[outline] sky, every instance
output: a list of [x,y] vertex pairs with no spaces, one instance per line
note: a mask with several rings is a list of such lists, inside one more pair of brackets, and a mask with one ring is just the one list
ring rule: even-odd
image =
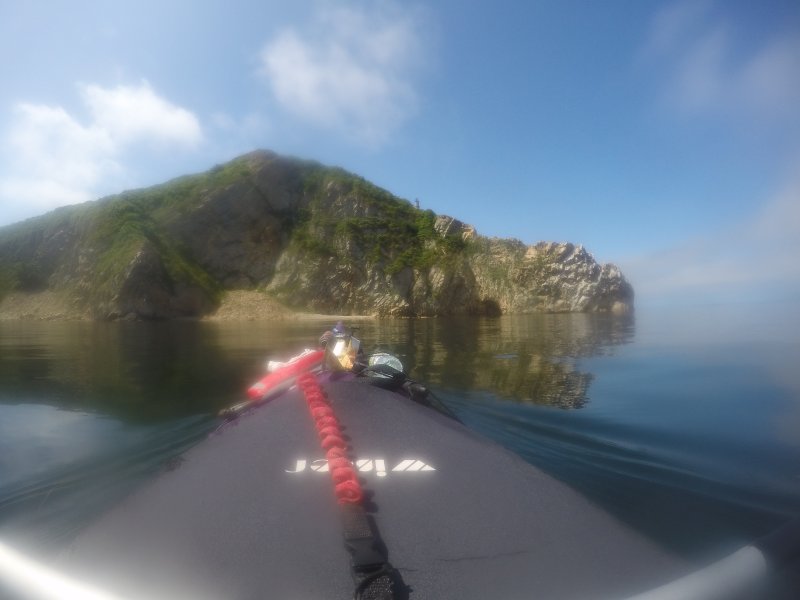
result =
[[800,4],[795,0],[578,1],[574,0],[483,1],[343,0],[250,1],[116,0],[29,2],[0,1],[0,227],[53,209],[204,170],[255,149],[264,148],[345,168],[406,199],[474,225],[483,235],[583,244],[599,261],[619,264],[641,301],[714,302],[800,299]]

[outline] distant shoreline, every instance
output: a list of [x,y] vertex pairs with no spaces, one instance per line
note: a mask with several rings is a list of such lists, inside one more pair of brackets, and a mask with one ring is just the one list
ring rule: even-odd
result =
[[[375,319],[376,315],[343,315],[301,312],[291,310],[260,291],[237,290],[226,292],[218,309],[212,314],[197,318],[186,318],[192,320],[214,322],[283,321],[301,321],[370,320]],[[41,292],[14,292],[7,295],[0,301],[0,321],[91,321],[95,320],[88,311],[79,307],[73,298],[65,294],[46,290]]]
[[92,320],[91,315],[86,311],[78,307],[74,300],[65,294],[48,290],[38,292],[12,292],[3,297],[0,301],[0,321],[73,321]]
[[[177,317],[170,319],[152,319],[158,321],[186,320],[207,322],[320,321],[355,321],[374,320],[382,317],[376,314],[368,315],[350,315],[315,313],[292,310],[262,291],[252,290],[232,290],[225,292],[220,305],[214,313],[200,317]],[[12,292],[0,299],[0,322],[19,321],[107,321],[112,320],[123,321],[128,320],[149,321],[145,319],[122,316],[117,319],[101,319],[95,317],[73,297],[66,293],[48,290],[37,292]],[[631,309],[617,311],[615,307],[610,313],[620,315],[632,313]]]
[[294,311],[270,297],[263,292],[248,290],[226,291],[219,308],[215,313],[201,317],[201,321],[257,321],[274,320],[279,321],[302,320],[366,320],[375,319],[374,315],[332,315]]

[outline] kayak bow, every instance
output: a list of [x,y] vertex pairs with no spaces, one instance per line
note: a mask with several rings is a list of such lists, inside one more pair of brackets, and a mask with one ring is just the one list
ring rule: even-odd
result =
[[63,556],[61,566],[79,578],[133,600],[192,597],[197,600],[230,600],[253,598],[318,600],[353,597],[353,589],[382,579],[383,590],[372,590],[368,598],[440,598],[517,600],[538,598],[573,600],[706,600],[767,598],[785,600],[796,597],[800,584],[773,586],[769,574],[798,563],[800,536],[798,521],[702,571],[658,546],[557,480],[451,418],[415,401],[402,373],[381,360],[366,377],[323,371],[327,351],[314,349],[279,367],[248,389],[248,399],[227,413],[238,421],[223,424],[211,437],[187,452],[181,462],[87,528]]

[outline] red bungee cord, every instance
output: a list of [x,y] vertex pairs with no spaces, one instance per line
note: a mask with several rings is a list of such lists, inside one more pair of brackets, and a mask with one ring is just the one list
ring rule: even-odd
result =
[[351,462],[347,457],[347,447],[342,434],[340,425],[332,408],[320,386],[315,376],[309,373],[305,373],[298,378],[297,383],[303,392],[320,439],[321,446],[325,451],[330,473],[334,484],[334,490],[337,501],[340,505],[361,503],[364,495],[355,470]]

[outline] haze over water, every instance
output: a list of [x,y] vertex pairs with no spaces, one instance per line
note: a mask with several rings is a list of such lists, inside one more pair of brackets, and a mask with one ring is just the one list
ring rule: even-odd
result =
[[[633,318],[604,315],[525,315],[491,319],[451,318],[354,322],[366,350],[397,353],[415,379],[425,382],[467,424],[571,485],[647,535],[687,557],[702,558],[737,548],[789,518],[800,503],[800,320],[790,306],[739,305],[640,310]],[[0,322],[0,537],[28,549],[56,553],[86,524],[215,428],[215,411],[242,398],[244,389],[262,374],[266,358],[284,359],[315,343],[327,322],[166,322],[160,323]]]

